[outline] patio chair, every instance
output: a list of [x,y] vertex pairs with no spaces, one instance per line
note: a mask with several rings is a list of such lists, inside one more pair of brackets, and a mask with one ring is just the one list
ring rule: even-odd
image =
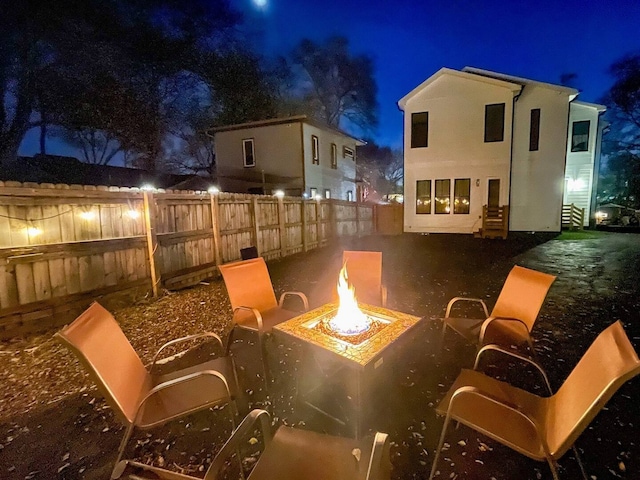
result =
[[364,251],[343,251],[343,265],[346,264],[347,268],[348,280],[355,288],[356,294],[356,298],[364,303],[385,307],[387,302],[387,289],[382,283],[382,252]]
[[541,397],[487,376],[479,372],[464,369],[436,409],[436,413],[446,416],[429,479],[433,478],[449,422],[453,419],[505,445],[530,458],[548,463],[554,479],[558,479],[557,462],[569,449],[573,449],[583,475],[587,479],[582,463],[574,443],[608,401],[624,383],[640,373],[640,361],[624,330],[621,321],[617,321],[600,333],[557,392],[549,397]]
[[[252,436],[258,421],[263,437],[264,449],[246,480],[307,480],[311,478],[315,480],[390,480],[389,442],[387,434],[377,432],[373,439],[359,441],[283,426],[279,427],[274,436],[271,432],[269,414],[264,410],[256,409],[249,413],[215,457],[205,475],[204,480],[218,480],[227,459]],[[116,478],[128,479],[199,480],[201,478],[170,472],[163,469],[132,461],[124,460],[118,465]]]
[[235,367],[232,357],[221,357],[177,371],[162,374],[154,372],[160,354],[165,348],[187,341],[202,339],[215,341],[223,348],[221,339],[213,333],[202,333],[173,340],[163,345],[154,356],[151,366],[147,370],[112,315],[98,303],[94,303],[70,324],[55,334],[55,338],[74,353],[104,396],[108,404],[126,427],[125,433],[118,450],[116,464],[119,462],[134,428],[148,429],[208,408],[226,403],[230,404],[231,422],[234,427],[237,408],[233,400],[239,391]]
[[[484,301],[477,298],[455,297],[449,301],[443,321],[441,344],[442,346],[448,328],[452,329],[471,343],[477,344],[479,350],[485,344],[516,345],[528,344],[532,354],[535,354],[530,334],[551,285],[555,281],[555,276],[516,265],[511,270],[504,283],[495,305],[490,315]],[[454,305],[459,302],[466,302],[479,304],[483,308],[484,318],[463,318],[451,316]]]
[[[266,379],[269,375],[266,365],[263,336],[271,332],[273,326],[297,316],[300,312],[285,308],[284,304],[286,299],[291,296],[297,296],[300,300],[305,311],[309,308],[307,297],[301,292],[288,291],[283,293],[277,301],[267,267],[263,257],[261,257],[220,265],[219,269],[225,284],[233,311],[233,325],[251,331],[257,332],[262,361]],[[227,341],[227,351],[231,344],[233,334],[232,330]]]

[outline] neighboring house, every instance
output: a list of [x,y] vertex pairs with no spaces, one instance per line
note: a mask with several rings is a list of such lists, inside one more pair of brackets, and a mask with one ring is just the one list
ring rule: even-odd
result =
[[599,171],[602,131],[606,126],[606,122],[600,118],[607,108],[601,105],[577,101],[573,101],[570,106],[570,115],[569,122],[570,126],[565,174],[564,197],[563,204],[573,204],[585,211],[584,226],[596,223],[595,213],[597,188],[597,182]]
[[428,232],[473,233],[481,230],[483,219],[483,205],[493,209],[503,206],[509,206],[508,231],[560,231],[568,144],[571,133],[569,122],[571,106],[579,92],[575,89],[467,67],[461,71],[443,68],[397,102],[404,112],[405,212],[405,232]]
[[331,198],[355,201],[356,187],[356,147],[364,143],[343,132],[315,121],[307,116],[296,116],[214,128],[217,176],[221,190],[242,193],[259,193],[270,194],[277,190],[283,190],[286,195]]

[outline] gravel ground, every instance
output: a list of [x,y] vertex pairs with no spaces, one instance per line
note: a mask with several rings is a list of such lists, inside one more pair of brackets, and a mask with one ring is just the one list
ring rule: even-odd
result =
[[[640,350],[640,236],[630,234],[587,232],[552,238],[535,235],[513,235],[508,241],[491,241],[451,235],[405,235],[397,237],[370,237],[346,240],[332,246],[268,263],[276,292],[299,290],[308,294],[312,307],[321,305],[331,298],[343,249],[381,250],[384,257],[384,281],[389,291],[389,307],[426,318],[419,339],[404,353],[402,365],[381,382],[385,389],[372,392],[369,427],[391,434],[394,479],[427,478],[442,423],[432,410],[462,368],[471,366],[474,351],[450,336],[442,353],[436,355],[434,347],[438,325],[434,319],[442,315],[448,299],[457,295],[486,298],[491,307],[510,268],[516,263],[557,275],[533,332],[541,363],[547,368],[553,387],[558,387],[599,332],[612,322],[621,318],[636,349]],[[107,479],[123,430],[73,356],[52,340],[53,331],[40,335],[0,343],[0,478],[31,479]],[[232,312],[221,280],[212,280],[206,284],[128,306],[109,306],[135,349],[146,363],[158,347],[168,339],[207,330],[226,336]],[[640,380],[636,379],[624,386],[577,442],[590,478],[640,478],[639,411]],[[198,414],[165,427],[137,433],[126,454],[182,472],[201,473],[231,431],[226,409]],[[295,349],[272,341],[269,345],[270,364],[276,379],[267,397],[250,343],[247,339],[235,348],[248,403],[253,407],[269,407],[275,422],[339,433],[335,426],[295,405],[292,386],[297,368]],[[551,479],[547,466],[530,460],[462,426],[447,435],[448,448],[439,461],[440,478]],[[568,454],[562,461],[564,478],[580,478],[575,460]],[[512,380],[516,366],[507,364],[487,368],[491,374]],[[519,372],[515,380],[534,385],[533,376]]]

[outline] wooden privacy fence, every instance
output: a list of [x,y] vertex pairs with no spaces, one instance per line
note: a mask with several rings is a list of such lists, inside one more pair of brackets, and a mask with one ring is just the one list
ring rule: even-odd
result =
[[240,249],[255,245],[259,254],[267,259],[278,258],[326,245],[333,237],[373,233],[373,206],[337,200],[312,200],[240,194],[173,191],[146,192],[133,188],[0,182],[0,337],[9,337],[63,323],[73,318],[94,299],[118,293],[135,297],[162,288],[177,288],[194,284],[217,273],[217,265],[240,259]]

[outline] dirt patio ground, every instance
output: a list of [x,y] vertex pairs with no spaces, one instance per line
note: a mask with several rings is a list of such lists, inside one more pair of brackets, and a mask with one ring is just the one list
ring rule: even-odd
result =
[[[436,319],[443,315],[448,299],[458,295],[485,298],[491,307],[511,266],[518,264],[557,275],[533,332],[537,351],[555,389],[559,387],[599,331],[620,318],[636,349],[640,351],[640,235],[587,231],[554,238],[531,235],[513,235],[508,241],[492,241],[452,235],[411,235],[349,239],[332,246],[268,263],[276,293],[296,289],[308,294],[312,307],[321,305],[331,298],[343,249],[379,250],[383,252],[383,279],[389,290],[389,308],[424,317],[424,324],[414,344],[404,352],[402,362],[381,382],[384,387],[372,393],[369,427],[391,434],[393,479],[427,478],[442,423],[433,410],[462,367],[471,367],[474,350],[450,336],[441,355],[435,352],[439,325]],[[108,479],[123,430],[73,357],[47,333],[0,343],[0,479]],[[211,280],[208,284],[130,305],[108,305],[143,361],[148,362],[156,348],[170,338],[206,330],[227,334],[231,312],[222,280]],[[591,479],[640,478],[640,378],[624,385],[577,442]],[[227,409],[195,415],[161,428],[135,434],[126,455],[200,476],[230,432]],[[449,432],[439,467],[440,479],[550,479],[548,466],[530,460],[464,427]],[[274,422],[340,433],[340,427],[298,406],[292,386],[298,363],[294,348],[272,341],[269,345],[269,358],[275,381],[266,397],[251,348],[246,342],[235,348],[246,396],[251,405],[271,409]],[[485,371],[533,389],[534,376],[515,365],[503,362]],[[580,478],[579,468],[569,453],[562,460],[562,479]]]

